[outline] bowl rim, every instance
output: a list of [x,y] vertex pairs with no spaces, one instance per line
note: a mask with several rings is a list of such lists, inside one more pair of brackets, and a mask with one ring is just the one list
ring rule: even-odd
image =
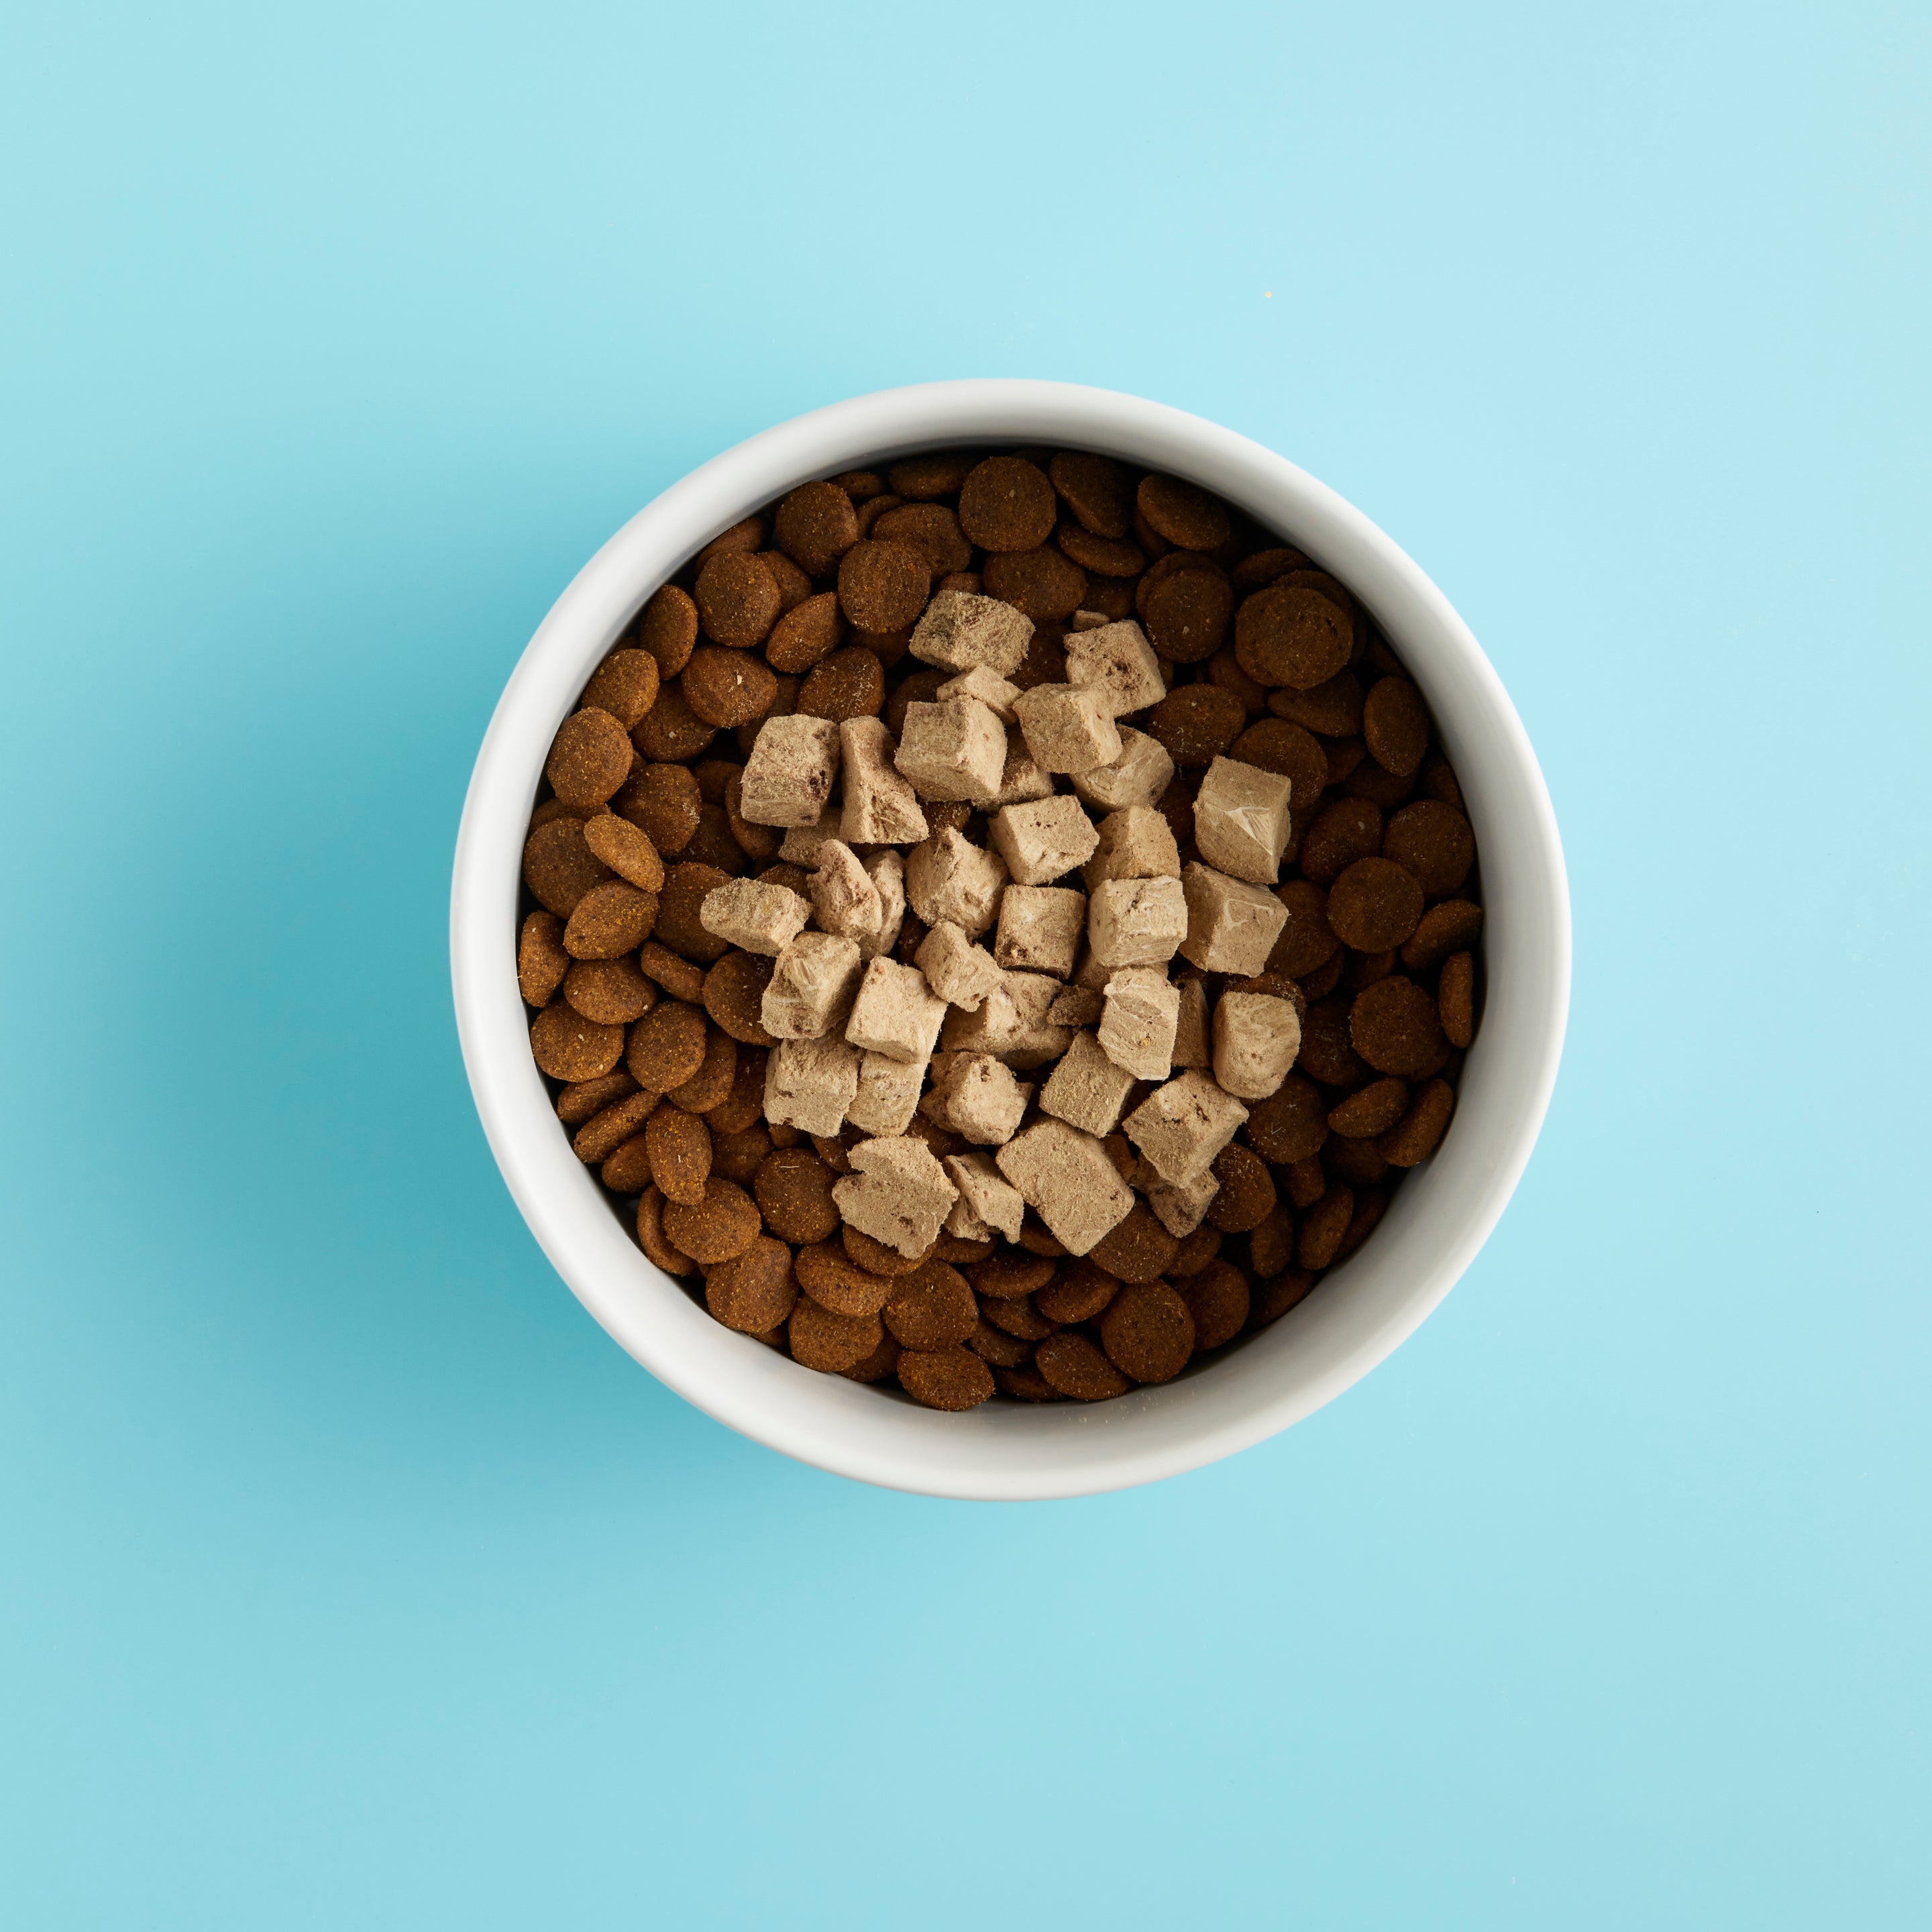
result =
[[[1421,568],[1360,511],[1288,460],[1240,434],[1166,405],[1116,392],[1048,381],[997,378],[950,380],[872,393],[819,409],[753,435],[670,484],[604,543],[556,599],[511,672],[478,750],[458,829],[450,897],[452,991],[461,1050],[479,1118],[506,1186],[552,1265],[598,1324],[665,1385],[737,1432],[814,1466],[886,1487],[960,1498],[1019,1500],[1093,1494],[1159,1480],[1238,1452],[1311,1414],[1393,1353],[1448,1294],[1495,1226],[1528,1162],[1553,1090],[1568,1017],[1571,938],[1567,878],[1553,807],[1521,719],[1468,626]],[[1188,478],[1229,499],[1340,578],[1372,614],[1428,700],[1459,777],[1482,855],[1487,998],[1483,1028],[1465,1064],[1456,1120],[1436,1156],[1410,1174],[1372,1240],[1271,1327],[1221,1360],[1102,1405],[988,1406],[964,1415],[943,1414],[797,1364],[719,1324],[641,1252],[568,1143],[530,1057],[514,958],[523,832],[551,737],[585,680],[646,598],[704,542],[801,482],[932,448],[993,442],[1090,449]]]

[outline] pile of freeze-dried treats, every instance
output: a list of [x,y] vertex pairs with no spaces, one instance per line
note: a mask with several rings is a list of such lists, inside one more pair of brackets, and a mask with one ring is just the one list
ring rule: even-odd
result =
[[1199,488],[1085,452],[944,452],[806,484],[718,538],[648,601],[558,732],[526,842],[518,967],[535,1053],[578,1154],[628,1204],[644,1253],[702,1288],[711,1314],[809,1368],[901,1387],[928,1406],[1107,1397],[1160,1381],[1279,1317],[1372,1233],[1396,1181],[1440,1142],[1476,1017],[1479,926],[1474,837],[1419,692],[1347,587]]

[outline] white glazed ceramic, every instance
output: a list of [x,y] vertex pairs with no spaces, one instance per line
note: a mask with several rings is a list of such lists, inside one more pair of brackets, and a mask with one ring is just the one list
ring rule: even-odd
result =
[[[506,1182],[540,1245],[582,1304],[632,1356],[677,1393],[738,1432],[819,1467],[891,1487],[963,1498],[1039,1498],[1096,1492],[1151,1481],[1231,1455],[1294,1424],[1335,1397],[1398,1347],[1450,1290],[1494,1226],[1526,1164],[1551,1094],[1565,1027],[1571,954],[1567,884],[1556,824],[1537,760],[1508,697],[1467,627],[1420,568],[1363,514],[1288,460],[1236,434],[1172,408],[1124,394],[1047,382],[992,380],[936,383],[860,397],[772,428],[716,458],[662,494],[610,538],[562,594],[525,650],[498,704],[473,770],[457,846],[452,902],[452,978],[461,1045],[481,1120]],[[808,1371],[718,1324],[642,1255],[560,1129],[530,1056],[514,962],[521,843],[548,746],[587,676],[646,598],[705,542],[800,482],[932,448],[983,442],[1094,449],[1191,479],[1239,505],[1343,580],[1372,612],[1424,692],[1462,784],[1479,844],[1486,914],[1486,1006],[1451,1128],[1437,1155],[1406,1179],[1374,1238],[1274,1326],[1219,1363],[1112,1402],[1031,1407],[998,1400],[964,1416],[922,1410],[897,1393]]]

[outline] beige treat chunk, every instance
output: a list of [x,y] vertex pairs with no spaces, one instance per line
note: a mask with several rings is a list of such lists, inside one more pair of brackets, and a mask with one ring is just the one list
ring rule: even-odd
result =
[[1214,1015],[1213,1070],[1216,1082],[1225,1091],[1246,1101],[1264,1099],[1274,1094],[1293,1065],[1301,1042],[1301,1028],[1298,1012],[1292,1001],[1268,995],[1229,991],[1221,994]]
[[940,704],[909,704],[895,764],[923,798],[989,804],[1000,790],[1007,748],[1006,728],[987,706],[970,699]]
[[1150,807],[1132,806],[1109,814],[1097,828],[1096,848],[1084,866],[1084,878],[1090,891],[1108,880],[1166,877],[1178,880],[1181,874],[1179,851],[1170,824],[1164,814]]
[[1052,777],[1041,770],[1027,751],[1024,740],[1016,732],[1009,735],[1006,759],[999,790],[990,805],[995,808],[1048,798],[1054,795]]
[[1018,1127],[1034,1090],[1031,1085],[1017,1082],[1010,1068],[988,1054],[964,1052],[946,1055],[934,1064],[933,1085],[919,1106],[926,1118],[980,1144],[998,1144],[1009,1140]]
[[998,1166],[1070,1255],[1084,1256],[1131,1211],[1135,1198],[1099,1140],[1059,1120],[1041,1120],[1001,1148],[995,1158]]
[[1100,628],[1114,621],[1102,612],[1082,609],[1075,611],[1068,622],[1069,632],[1078,632]]
[[1108,968],[1133,965],[1166,965],[1190,932],[1189,907],[1180,879],[1156,878],[1108,880],[1095,888],[1088,904],[1088,942],[1095,959]]
[[942,590],[933,598],[914,628],[910,645],[910,654],[923,662],[962,673],[982,665],[1004,679],[1019,667],[1033,633],[1033,621],[1013,606],[995,598],[959,590]]
[[847,1041],[864,1050],[923,1066],[933,1052],[948,1007],[931,992],[919,969],[880,956],[868,964],[844,1030]]
[[1110,764],[1122,754],[1121,737],[1101,698],[1091,687],[1042,683],[1023,692],[1013,706],[1030,754],[1042,772],[1080,773]]
[[832,1032],[842,1019],[856,990],[861,974],[860,950],[852,939],[810,932],[798,934],[778,955],[770,980],[761,998],[760,1019],[764,1029],[780,1040],[814,1040]]
[[1263,886],[1238,881],[1199,862],[1189,862],[1181,877],[1186,910],[1186,936],[1179,946],[1182,955],[1199,969],[1249,978],[1261,973],[1288,917],[1288,908]]
[[699,908],[699,921],[706,930],[748,952],[776,956],[803,929],[812,908],[801,896],[783,886],[760,883],[750,878],[736,878],[707,892]]
[[858,1088],[860,1059],[859,1052],[834,1035],[823,1038],[783,1040],[770,1053],[767,1061],[764,1102],[765,1118],[772,1124],[794,1126],[808,1134],[827,1138],[837,1134]]
[[1154,652],[1137,622],[1130,620],[1084,629],[1068,638],[1064,648],[1070,683],[1093,688],[1101,698],[1110,716],[1116,718],[1144,709],[1160,701],[1166,694]]
[[1150,1095],[1123,1122],[1123,1130],[1166,1183],[1184,1186],[1208,1168],[1248,1117],[1247,1109],[1204,1075],[1192,1070],[1182,1073]]
[[943,703],[965,699],[973,699],[986,705],[1006,725],[1015,724],[1012,706],[1020,690],[987,665],[980,664],[940,686],[934,694],[936,701]]
[[1078,1028],[1095,1026],[1101,1018],[1106,1006],[1102,993],[1076,984],[1069,986],[1057,994],[1046,1017],[1050,1024]]
[[958,926],[968,937],[976,938],[992,926],[1007,879],[1006,867],[997,855],[972,844],[957,830],[950,827],[914,848],[907,858],[906,889],[914,912],[931,927],[947,920]]
[[1115,1064],[1091,1033],[1078,1032],[1040,1091],[1040,1104],[1042,1111],[1099,1138],[1113,1132],[1136,1076]]
[[957,1197],[957,1191],[925,1142],[914,1136],[866,1139],[849,1150],[852,1173],[835,1184],[831,1192],[846,1223],[908,1258],[920,1256],[932,1246]]
[[915,962],[937,998],[969,1012],[976,1010],[1000,982],[1001,970],[990,954],[967,937],[961,926],[946,920],[934,926],[915,955]]
[[811,877],[809,888],[814,919],[820,930],[854,940],[866,952],[868,941],[877,941],[883,924],[883,905],[877,886],[852,849],[839,839],[827,839],[820,848],[818,869]]
[[828,719],[794,715],[767,718],[761,726],[743,773],[740,812],[745,820],[756,824],[788,826],[813,825],[830,800],[839,768],[841,750],[838,725]]
[[986,1240],[997,1232],[1010,1242],[1018,1241],[1026,1204],[1018,1191],[1000,1176],[992,1156],[978,1153],[943,1156],[941,1166],[960,1195],[945,1224],[946,1232],[964,1240]]
[[1073,889],[1015,884],[1008,886],[1003,896],[994,950],[995,962],[1004,969],[1045,973],[1063,981],[1072,970],[1085,922],[1087,896]]
[[1156,739],[1130,727],[1118,727],[1121,751],[1111,764],[1073,773],[1071,782],[1075,794],[1090,806],[1108,812],[1136,806],[1151,807],[1157,803],[1175,776],[1172,758]]
[[882,919],[878,932],[872,940],[860,940],[862,956],[868,958],[875,954],[889,952],[897,944],[906,909],[905,869],[904,855],[891,846],[875,850],[861,862],[880,897]]
[[1187,974],[1174,982],[1180,1002],[1172,1063],[1176,1067],[1204,1069],[1210,1064],[1208,1011],[1205,985],[1199,977]]
[[1290,837],[1289,777],[1217,755],[1202,781],[1193,806],[1195,844],[1203,860],[1233,878],[1256,884],[1274,884],[1278,880],[1280,862]]
[[1016,882],[1030,886],[1046,884],[1085,862],[1094,852],[1100,836],[1076,798],[1058,794],[1032,802],[1004,806],[989,820],[989,836]]
[[1096,958],[1090,944],[1083,945],[1075,968],[1072,983],[1078,987],[1090,989],[1098,994],[1104,994],[1106,986],[1114,969]]
[[847,1120],[868,1134],[882,1136],[902,1135],[912,1120],[918,1106],[926,1073],[926,1061],[906,1062],[876,1052],[866,1051],[860,1057],[856,1095],[845,1111]]
[[974,1013],[950,1010],[940,1040],[946,1049],[992,1054],[1019,1070],[1029,1070],[1058,1057],[1071,1043],[1072,1029],[1050,1022],[1047,1016],[1062,988],[1059,981],[1028,972],[1004,972],[1000,983]]
[[1180,989],[1170,984],[1161,971],[1149,968],[1125,968],[1114,973],[1106,988],[1104,1013],[1098,1031],[1099,1044],[1118,1066],[1134,1078],[1163,1081],[1169,1076],[1180,1005]]
[[811,872],[820,866],[821,851],[826,842],[841,838],[842,808],[837,806],[828,806],[811,824],[794,826],[786,831],[777,856],[782,861]]
[[1184,1240],[1199,1226],[1210,1204],[1220,1190],[1220,1181],[1210,1167],[1181,1186],[1158,1180],[1147,1190],[1148,1206],[1169,1233]]
[[926,838],[929,829],[913,787],[893,765],[894,745],[890,730],[878,717],[861,716],[841,723],[842,808],[839,836],[847,844],[910,844]]

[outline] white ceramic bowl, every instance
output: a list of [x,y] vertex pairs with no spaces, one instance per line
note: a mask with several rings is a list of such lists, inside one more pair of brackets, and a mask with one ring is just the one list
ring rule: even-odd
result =
[[[478,1110],[502,1172],[530,1227],[562,1278],[603,1328],[664,1384],[734,1430],[822,1468],[896,1488],[964,1498],[1037,1498],[1101,1492],[1162,1478],[1241,1450],[1310,1414],[1390,1354],[1448,1292],[1497,1221],[1526,1165],[1551,1094],[1565,1026],[1571,952],[1567,885],[1556,824],[1537,760],[1509,698],[1467,627],[1418,566],[1356,509],[1283,458],[1232,432],[1169,407],[1120,394],[1046,382],[976,380],[910,387],[855,398],[766,430],[701,466],[638,513],[584,568],[539,626],[498,704],[472,776],[457,846],[452,902],[452,974],[458,1031]],[[1191,479],[1244,508],[1342,579],[1370,609],[1426,695],[1461,783],[1478,841],[1486,912],[1486,1010],[1462,1077],[1457,1114],[1438,1154],[1408,1177],[1372,1239],[1276,1324],[1220,1362],[1109,1402],[1030,1406],[998,1400],[965,1415],[932,1412],[884,1389],[812,1372],[719,1325],[640,1252],[560,1129],[530,1054],[514,963],[521,844],[548,745],[589,674],[646,597],[710,538],[801,482],[931,448],[998,442],[1088,448]]]

